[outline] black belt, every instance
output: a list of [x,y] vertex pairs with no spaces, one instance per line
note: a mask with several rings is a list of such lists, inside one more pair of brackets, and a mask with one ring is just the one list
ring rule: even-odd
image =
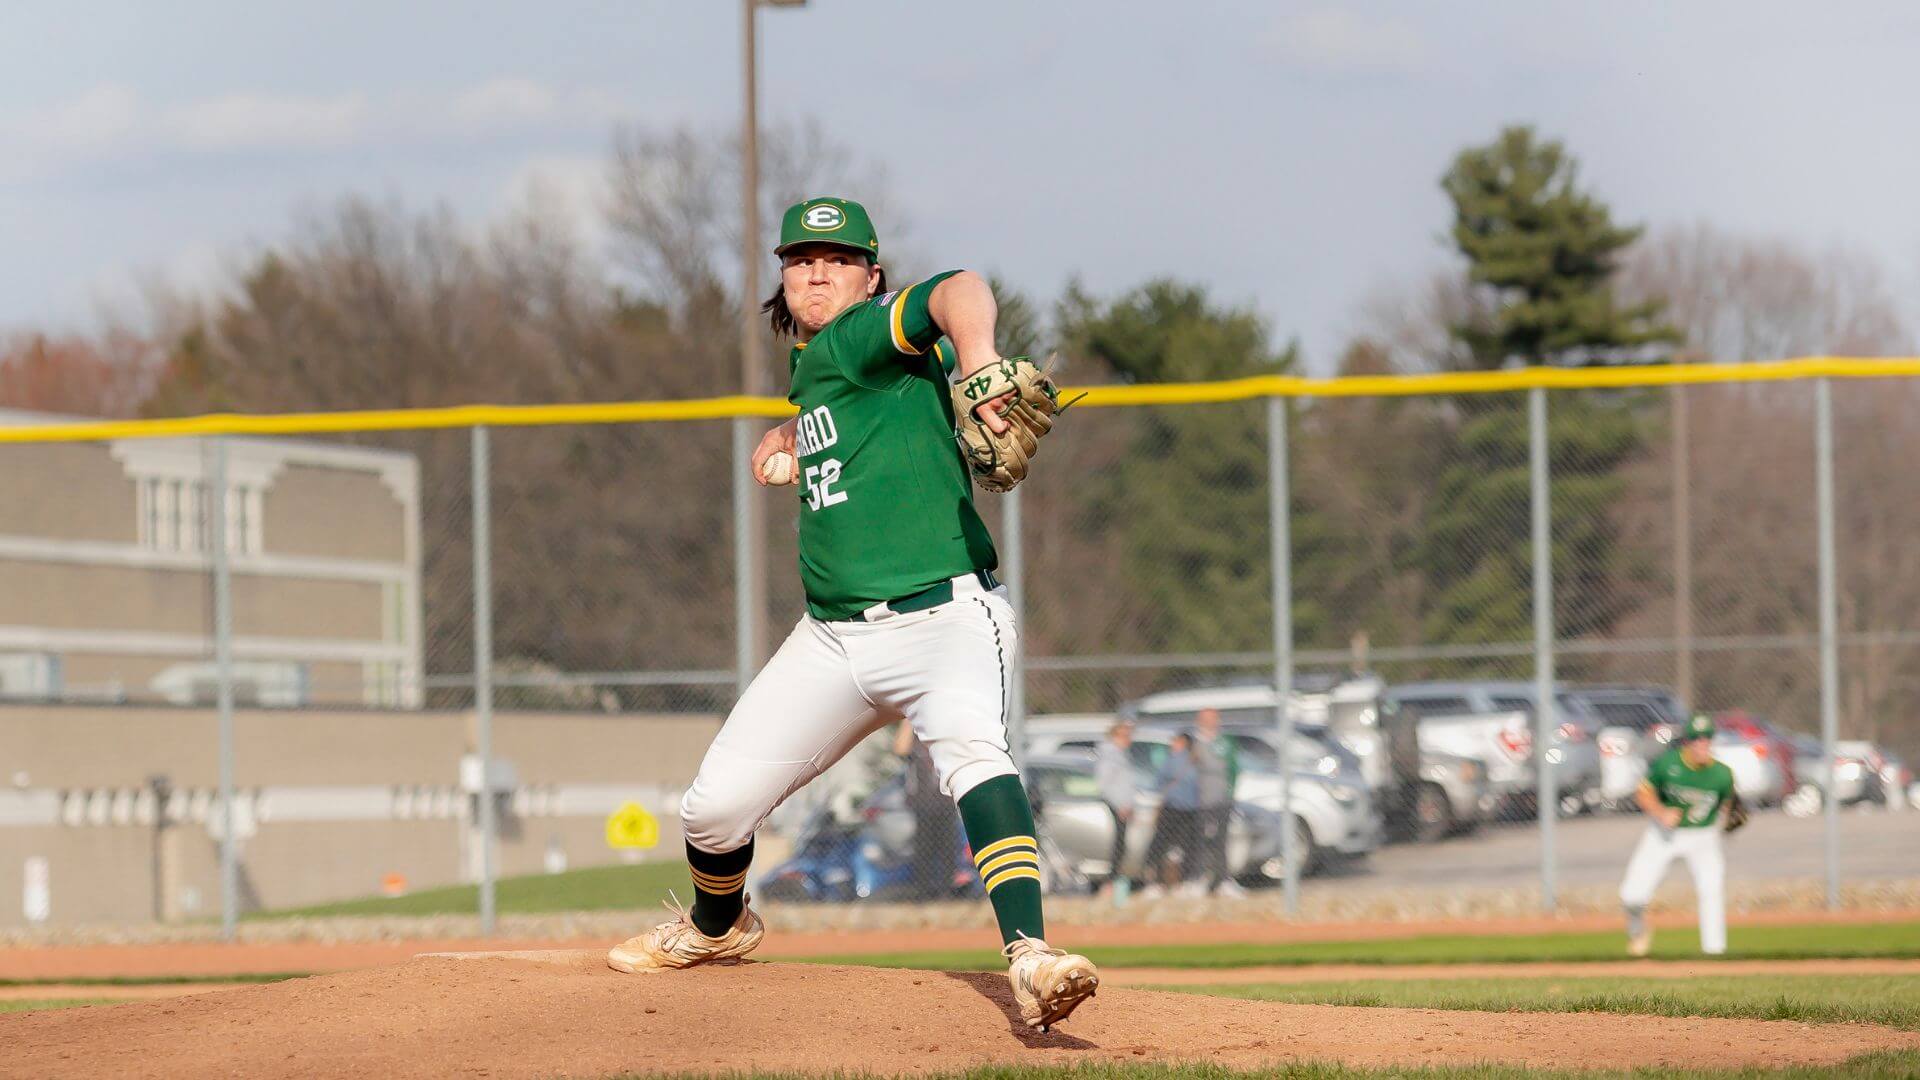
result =
[[[924,590],[886,602],[885,607],[896,614],[904,614],[930,609],[949,602],[954,598],[953,581],[948,578]],[[983,588],[990,591],[999,587],[1000,583],[990,570],[973,570],[973,576]],[[865,613],[861,612],[848,617],[847,621],[867,621]]]

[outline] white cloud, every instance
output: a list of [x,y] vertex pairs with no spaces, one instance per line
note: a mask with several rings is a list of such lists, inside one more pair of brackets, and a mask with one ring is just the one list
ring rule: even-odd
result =
[[157,130],[183,148],[218,150],[266,147],[336,146],[352,142],[368,129],[369,110],[367,100],[357,95],[329,98],[308,98],[250,94],[235,94],[163,109],[157,119]]
[[577,235],[597,244],[602,238],[604,219],[601,210],[607,199],[607,164],[601,157],[553,155],[531,159],[517,168],[505,186],[502,202],[506,206],[557,215],[568,223]]
[[177,103],[147,101],[123,84],[103,84],[65,101],[0,116],[0,174],[48,174],[66,165],[136,157],[150,153],[315,150],[389,141],[448,140],[471,143],[542,133],[599,133],[627,111],[616,94],[592,88],[561,88],[527,78],[510,78],[429,94],[303,96],[244,91]]
[[1410,73],[1424,69],[1428,60],[1428,44],[1414,24],[1402,19],[1370,16],[1340,8],[1323,8],[1281,16],[1263,36],[1266,44],[1283,62],[1300,67],[1335,73]]
[[131,88],[117,84],[102,84],[72,99],[13,118],[0,117],[0,136],[11,136],[29,143],[69,149],[82,149],[105,146],[124,139],[139,128],[141,108]]
[[552,114],[560,103],[560,95],[552,88],[531,79],[516,78],[491,81],[460,92],[455,96],[452,104],[454,116],[478,127],[503,120],[518,121],[542,119]]

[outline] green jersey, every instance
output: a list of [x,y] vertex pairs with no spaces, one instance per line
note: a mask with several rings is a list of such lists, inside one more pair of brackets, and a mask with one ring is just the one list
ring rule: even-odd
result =
[[1704,828],[1716,824],[1720,810],[1733,794],[1734,782],[1732,771],[1726,764],[1716,761],[1701,769],[1692,768],[1683,759],[1680,747],[1675,747],[1665,752],[1650,765],[1646,778],[1662,804],[1682,810],[1679,828]]
[[810,340],[791,350],[789,400],[800,408],[796,449],[800,469],[799,562],[809,613],[823,621],[849,618],[874,605],[916,594],[942,581],[976,570],[995,570],[998,556],[973,502],[971,479],[957,445],[947,372],[955,359],[928,311],[929,295],[950,272],[847,308]]

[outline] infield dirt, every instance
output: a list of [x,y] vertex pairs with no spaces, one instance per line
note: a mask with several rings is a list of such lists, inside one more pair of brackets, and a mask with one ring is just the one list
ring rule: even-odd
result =
[[1870,1026],[1588,1014],[1488,1013],[1282,1005],[1108,987],[1054,1034],[1036,1035],[1014,1022],[1004,975],[749,962],[641,977],[607,970],[598,952],[569,951],[486,958],[423,957],[398,965],[156,1001],[0,1016],[0,1076],[604,1076],[630,1072],[790,1071],[901,1074],[955,1071],[986,1063],[1057,1065],[1096,1061],[1197,1060],[1246,1069],[1286,1059],[1341,1061],[1357,1065],[1498,1062],[1557,1067],[1824,1065],[1875,1049],[1920,1047],[1920,1034]]

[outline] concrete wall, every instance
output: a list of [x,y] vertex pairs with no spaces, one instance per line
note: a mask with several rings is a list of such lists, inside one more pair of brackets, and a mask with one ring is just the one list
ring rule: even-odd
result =
[[100,444],[12,444],[0,449],[0,506],[7,507],[7,534],[60,539],[134,543],[137,533],[134,483]]
[[[217,717],[208,709],[0,706],[0,926],[22,924],[25,864],[33,856],[48,860],[52,924],[146,922],[156,913],[156,851],[161,851],[162,896],[172,917],[208,917],[219,912],[218,833],[208,820],[218,777]],[[257,806],[258,819],[242,831],[241,895],[244,909],[297,906],[375,894],[386,874],[401,874],[415,890],[460,882],[474,857],[471,798],[458,790],[460,758],[474,746],[474,718],[468,713],[246,710],[235,715],[235,763],[244,824]],[[661,843],[646,857],[678,857],[677,799],[720,724],[717,715],[497,714],[494,756],[515,768],[517,786],[501,798],[499,865],[504,875],[540,872],[548,849],[558,849],[573,868],[622,861],[604,842],[605,816],[624,801],[638,801],[661,821]],[[166,774],[176,795],[163,812],[145,787],[153,774]]]

